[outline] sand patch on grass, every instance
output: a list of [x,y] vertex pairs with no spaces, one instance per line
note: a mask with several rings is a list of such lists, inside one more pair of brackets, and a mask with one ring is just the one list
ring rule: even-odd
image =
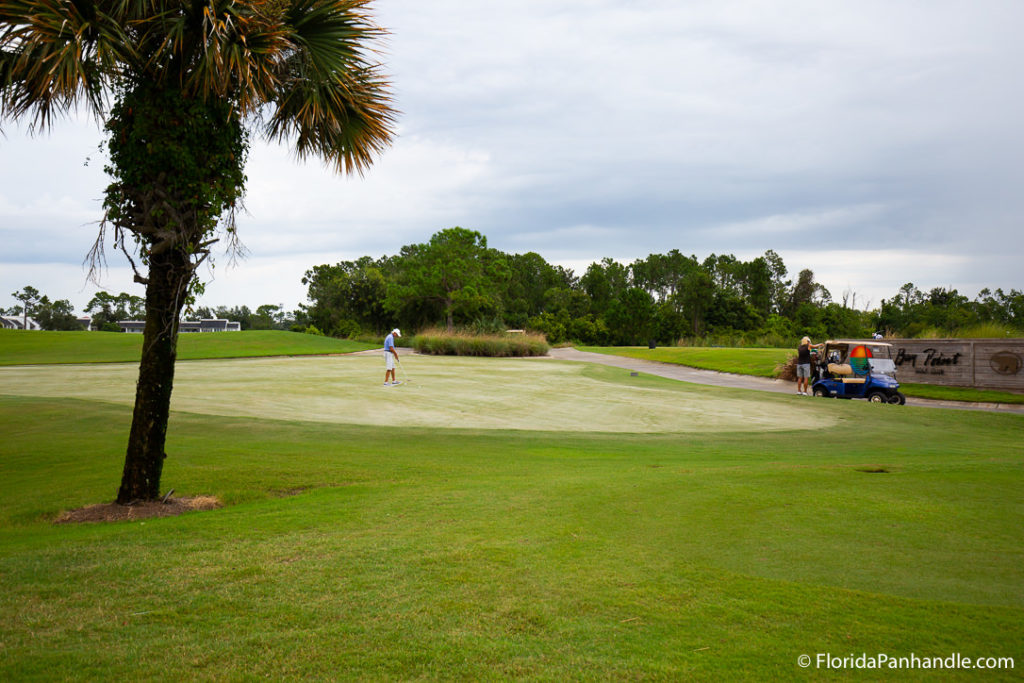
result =
[[[633,433],[743,431],[818,429],[835,423],[831,413],[810,401],[795,406],[790,400],[751,391],[698,388],[682,383],[652,383],[629,377],[629,372],[549,359],[503,359],[406,356],[399,370],[400,386],[383,387],[383,361],[379,354],[348,356],[181,361],[177,365],[172,403],[173,410],[216,415],[388,426]],[[134,364],[14,367],[0,368],[0,392],[15,395],[82,398],[132,405],[138,369]]]

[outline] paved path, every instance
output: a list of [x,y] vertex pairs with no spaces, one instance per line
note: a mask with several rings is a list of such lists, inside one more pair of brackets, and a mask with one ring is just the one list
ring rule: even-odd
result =
[[[717,386],[758,390],[789,394],[795,394],[795,384],[787,381],[698,369],[675,364],[580,351],[573,348],[552,348],[548,354],[554,359],[597,363],[693,383]],[[908,397],[907,405],[1016,413],[1024,415],[1024,405],[942,401]]]

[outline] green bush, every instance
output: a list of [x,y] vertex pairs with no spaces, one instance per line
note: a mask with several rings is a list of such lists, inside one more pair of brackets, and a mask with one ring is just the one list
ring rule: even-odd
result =
[[449,332],[438,330],[428,330],[413,337],[411,344],[414,349],[421,353],[435,355],[476,356],[483,357],[510,357],[543,356],[549,351],[549,345],[541,334],[492,334],[484,335],[465,332]]
[[340,320],[331,330],[330,336],[342,339],[355,339],[362,331],[358,323],[350,320]]

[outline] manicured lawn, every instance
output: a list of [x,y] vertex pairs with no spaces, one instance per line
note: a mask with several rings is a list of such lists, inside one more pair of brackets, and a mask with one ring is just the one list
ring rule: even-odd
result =
[[[0,366],[27,364],[123,362],[139,361],[143,335],[105,332],[67,332],[0,330]],[[307,355],[345,353],[373,348],[374,345],[351,341],[283,331],[246,331],[225,333],[183,334],[179,336],[178,359],[223,358],[286,355]]]
[[[548,431],[401,426],[401,410],[389,426],[176,412],[172,415],[163,484],[180,495],[216,494],[226,508],[160,520],[72,526],[51,524],[60,511],[114,498],[131,406],[91,399],[24,395],[0,396],[0,680],[448,679],[613,679],[722,680],[818,679],[824,671],[798,667],[799,655],[1015,656],[1017,669],[985,672],[985,680],[1018,679],[1024,653],[1024,417],[830,402],[771,395],[758,398],[811,430],[610,432],[615,412],[583,431],[552,427]],[[496,399],[480,411],[516,411],[515,401],[503,402],[504,380],[482,385],[488,360],[475,367],[419,364],[422,386],[371,390],[406,402],[451,403],[451,423],[459,420],[458,393],[490,386]],[[704,404],[709,416],[740,393],[600,370],[580,371],[595,403],[628,392],[656,392],[681,405]],[[267,396],[266,406],[304,393],[315,404],[319,375],[283,360],[233,361],[253,381],[236,391]],[[275,361],[288,368],[292,383],[267,386],[250,368]],[[849,677],[934,679],[935,671],[839,672]],[[942,676],[977,681],[977,672],[946,672]]]
[[[675,364],[716,371],[764,377],[777,377],[777,367],[796,352],[786,349],[688,347],[665,347],[654,349],[639,347],[584,347],[579,350]],[[1024,404],[1024,394],[957,387],[947,387],[915,383],[901,383],[901,391],[909,396],[939,400],[1018,404]]]

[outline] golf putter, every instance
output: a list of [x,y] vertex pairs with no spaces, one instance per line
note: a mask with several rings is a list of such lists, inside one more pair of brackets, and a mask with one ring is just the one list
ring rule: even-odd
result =
[[398,357],[398,366],[402,371],[402,379],[399,384],[410,384],[411,382],[404,370],[404,367],[401,362],[400,357]]

